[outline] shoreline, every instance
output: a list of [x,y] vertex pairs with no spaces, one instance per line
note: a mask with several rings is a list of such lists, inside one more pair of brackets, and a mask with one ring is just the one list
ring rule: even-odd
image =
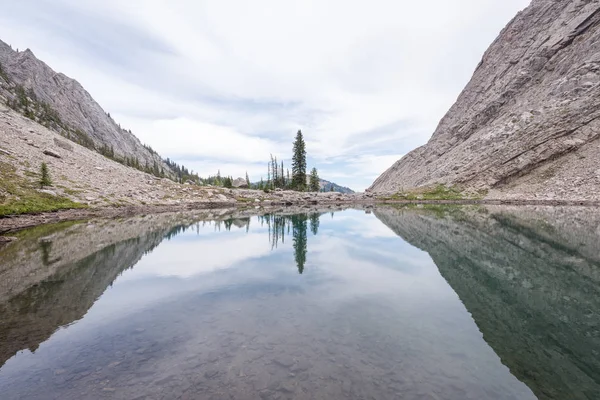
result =
[[117,207],[103,207],[79,209],[67,209],[58,211],[0,217],[0,243],[11,241],[5,235],[41,225],[71,221],[80,221],[97,218],[105,219],[110,218],[123,218],[146,214],[158,214],[170,212],[176,212],[197,211],[229,208],[253,210],[258,212],[291,207],[340,206],[352,207],[354,205],[361,206],[392,205],[396,204],[404,205],[494,205],[531,206],[575,206],[600,207],[600,201],[546,200],[452,200],[385,200],[358,198],[360,199],[331,199],[315,201],[292,201],[270,202],[266,204],[261,204],[241,202],[205,202],[189,203],[178,205],[148,205]]
[[535,199],[529,200],[507,199],[485,199],[471,200],[465,199],[463,200],[377,200],[376,203],[381,204],[448,204],[465,205],[474,204],[497,205],[521,205],[562,206],[600,206],[600,201],[590,200],[547,200]]

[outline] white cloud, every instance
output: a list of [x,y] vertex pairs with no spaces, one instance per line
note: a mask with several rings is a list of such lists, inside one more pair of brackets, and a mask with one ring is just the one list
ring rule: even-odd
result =
[[[259,162],[265,159],[264,154],[278,148],[278,144],[268,139],[245,135],[230,127],[202,122],[185,118],[176,118],[176,119],[147,121],[147,120],[133,122],[144,134],[144,138],[150,143],[161,143],[161,151],[167,154],[177,154],[181,156],[188,156],[193,155],[205,159],[214,159],[226,161],[233,159],[240,162]],[[233,153],[236,158],[231,158]]]
[[529,0],[434,0],[427,2],[375,0],[369,2],[333,0],[325,2],[310,0],[295,1],[265,0],[250,2],[236,0],[167,2],[160,0],[91,0],[84,2],[72,0],[38,0],[33,8],[30,0],[8,3],[0,17],[0,38],[22,48],[29,47],[52,67],[78,79],[115,118],[160,152],[179,161],[185,159],[202,160],[202,165],[221,164],[223,173],[235,175],[241,172],[224,170],[227,165],[250,170],[267,161],[270,153],[289,159],[293,134],[301,128],[306,136],[310,162],[331,174],[324,179],[339,175],[342,184],[362,190],[400,155],[425,142],[468,80],[482,53],[516,12],[527,5]]
[[375,176],[379,174],[390,166],[399,159],[403,157],[403,154],[393,154],[391,155],[374,156],[370,156],[362,155],[357,157],[349,162],[353,167],[360,171],[363,171],[364,174],[368,176]]
[[[247,262],[252,259],[257,259],[265,256],[271,252],[269,243],[264,234],[256,233],[247,234],[243,233],[221,233],[210,236],[202,235],[202,238],[192,238],[194,251],[188,251],[190,247],[189,241],[176,241],[165,242],[153,252],[152,257],[143,258],[135,269],[124,275],[122,280],[130,280],[143,279],[156,276],[185,278],[205,274],[234,267],[239,263]],[[215,228],[207,226],[201,229],[211,231]],[[196,235],[193,233],[187,233],[190,237]]]

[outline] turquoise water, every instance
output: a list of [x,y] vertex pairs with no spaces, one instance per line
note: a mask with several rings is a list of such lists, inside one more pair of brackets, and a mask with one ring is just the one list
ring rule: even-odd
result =
[[453,208],[310,211],[305,213],[206,218],[192,215],[160,216],[106,222],[98,221],[24,234],[17,242],[0,250],[0,316],[0,399],[571,399],[597,399],[600,392],[600,255],[597,250],[600,222],[594,209]]

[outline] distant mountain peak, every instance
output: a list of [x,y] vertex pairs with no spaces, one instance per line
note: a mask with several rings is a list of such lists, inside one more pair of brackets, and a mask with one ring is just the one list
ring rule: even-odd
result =
[[322,191],[332,191],[331,189],[333,188],[333,191],[337,192],[341,193],[350,194],[352,194],[356,192],[351,189],[323,179],[320,179],[320,180],[319,184]]

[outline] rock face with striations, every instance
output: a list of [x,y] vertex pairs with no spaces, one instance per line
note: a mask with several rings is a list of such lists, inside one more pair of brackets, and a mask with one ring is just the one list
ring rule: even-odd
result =
[[458,186],[468,190],[489,190],[487,198],[591,200],[600,200],[600,72],[600,0],[533,0],[529,7],[519,13],[500,34],[484,55],[471,80],[439,125],[428,143],[403,157],[375,181],[369,190],[381,193],[404,191],[441,184]]
[[[121,157],[137,158],[141,165],[158,163],[168,170],[158,154],[154,153],[144,146],[131,132],[121,128],[101,107],[79,83],[61,73],[56,73],[46,64],[37,58],[29,49],[21,52],[15,51],[8,45],[0,40],[0,96],[9,99],[14,96],[8,89],[17,84],[24,89],[28,95],[33,95],[42,104],[48,105],[51,110],[56,113],[60,121],[60,127],[53,125],[53,129],[66,136],[65,132],[61,132],[67,127],[74,132],[79,131],[92,141],[94,146],[99,149],[105,146],[114,150],[115,155]],[[77,139],[77,134],[69,135],[73,140]]]

